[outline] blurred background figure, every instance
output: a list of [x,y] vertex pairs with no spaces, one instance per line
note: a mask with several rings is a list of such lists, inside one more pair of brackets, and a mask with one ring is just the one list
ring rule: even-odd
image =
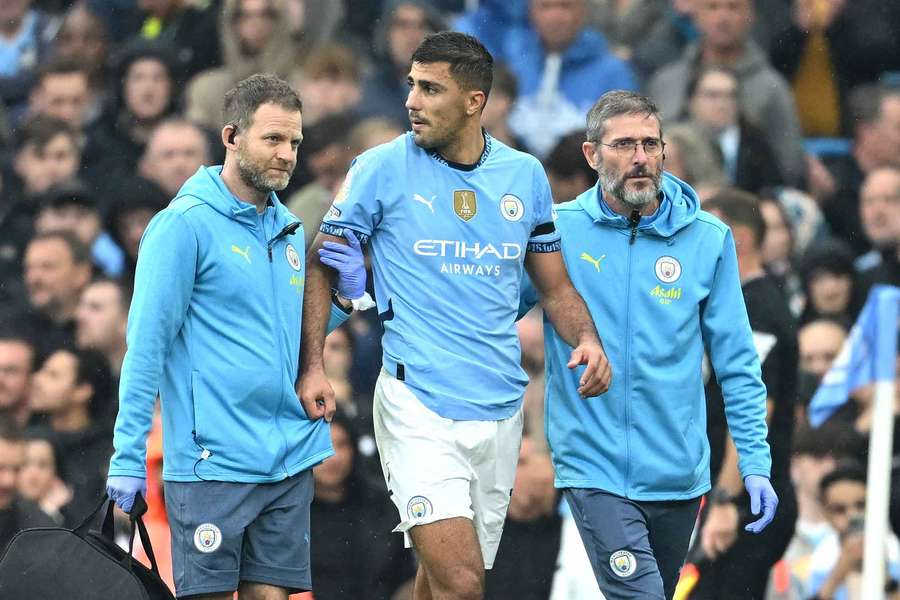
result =
[[[66,519],[64,512],[72,498],[72,491],[59,476],[60,455],[53,441],[47,434],[35,433],[27,437],[25,443],[25,460],[19,475],[18,488],[21,496],[37,504],[43,512],[52,518],[58,526],[73,519]],[[74,515],[77,520],[79,515]]]

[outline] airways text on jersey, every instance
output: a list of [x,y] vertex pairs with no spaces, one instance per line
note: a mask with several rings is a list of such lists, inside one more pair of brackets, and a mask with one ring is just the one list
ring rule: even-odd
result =
[[[503,243],[495,244],[476,241],[454,240],[420,239],[413,244],[413,250],[416,255],[440,259],[440,273],[452,275],[481,276],[489,276],[500,277],[503,261],[520,261],[523,254],[522,245],[517,243]],[[447,261],[448,258],[461,261]]]

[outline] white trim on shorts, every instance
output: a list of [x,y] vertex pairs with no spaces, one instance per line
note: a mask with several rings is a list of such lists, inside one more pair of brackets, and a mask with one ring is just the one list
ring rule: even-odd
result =
[[386,483],[400,516],[400,522],[393,531],[403,533],[406,547],[412,547],[409,531],[412,527],[454,517],[462,517],[473,520],[486,570],[492,567],[497,551],[515,478],[523,426],[523,410],[521,406],[512,417],[497,421],[457,421],[442,417],[422,404],[407,385],[382,368],[375,387],[373,411],[375,435]]

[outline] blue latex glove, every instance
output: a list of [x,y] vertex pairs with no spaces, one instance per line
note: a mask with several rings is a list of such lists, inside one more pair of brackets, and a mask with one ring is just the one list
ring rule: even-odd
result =
[[106,490],[109,497],[117,505],[126,513],[131,513],[136,495],[139,491],[146,498],[146,479],[137,477],[125,476],[110,476],[107,480]]
[[349,241],[347,245],[329,241],[325,241],[322,248],[318,250],[321,262],[326,265],[335,269],[339,275],[337,290],[339,295],[350,300],[355,300],[360,298],[364,295],[366,286],[366,276],[365,261],[359,241],[353,232],[349,228],[344,228],[344,236]]
[[750,497],[751,513],[758,516],[762,508],[762,517],[757,520],[745,526],[745,530],[754,533],[759,533],[769,525],[773,519],[775,515],[779,500],[768,478],[757,475],[748,475],[744,481],[745,487]]

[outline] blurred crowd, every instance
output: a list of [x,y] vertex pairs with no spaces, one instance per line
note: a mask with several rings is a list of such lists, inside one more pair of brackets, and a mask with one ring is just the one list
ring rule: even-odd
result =
[[[757,196],[764,227],[758,233],[760,258],[786,306],[777,364],[763,369],[772,404],[773,480],[790,508],[781,529],[786,550],[773,567],[769,599],[806,599],[834,580],[850,600],[858,583],[872,391],[861,389],[818,431],[807,426],[806,405],[843,344],[869,289],[877,283],[900,285],[900,2],[867,0],[2,0],[0,15],[0,552],[18,529],[37,524],[77,524],[97,503],[104,489],[135,264],[143,229],[200,166],[221,163],[221,102],[226,89],[253,72],[273,72],[290,81],[302,97],[304,137],[298,169],[281,198],[303,221],[309,244],[354,156],[407,131],[407,74],[411,54],[426,34],[446,29],[463,30],[480,38],[496,58],[494,81],[482,122],[492,136],[543,161],[556,202],[568,201],[597,180],[581,154],[586,112],[602,93],[614,89],[640,90],[653,98],[664,115],[665,169],[697,188],[704,201],[737,189]],[[414,570],[413,556],[390,531],[397,520],[381,480],[372,431],[371,397],[381,361],[380,326],[374,310],[358,314],[328,337],[324,357],[340,409],[331,431],[337,455],[315,469],[316,492],[312,510],[312,550],[316,598],[403,598]],[[487,578],[487,598],[556,599],[599,597],[570,521],[561,509],[543,431],[543,349],[541,317],[530,313],[519,324],[523,363],[532,380],[526,393],[526,434],[507,523],[495,568]],[[161,433],[157,425],[150,439],[150,529],[164,567],[168,545],[161,491]],[[708,425],[716,470],[722,464],[724,415],[711,375]],[[900,439],[895,435],[892,524],[900,528]],[[900,578],[900,549],[892,536],[888,550],[889,572]],[[770,311],[747,294],[748,311]]]

